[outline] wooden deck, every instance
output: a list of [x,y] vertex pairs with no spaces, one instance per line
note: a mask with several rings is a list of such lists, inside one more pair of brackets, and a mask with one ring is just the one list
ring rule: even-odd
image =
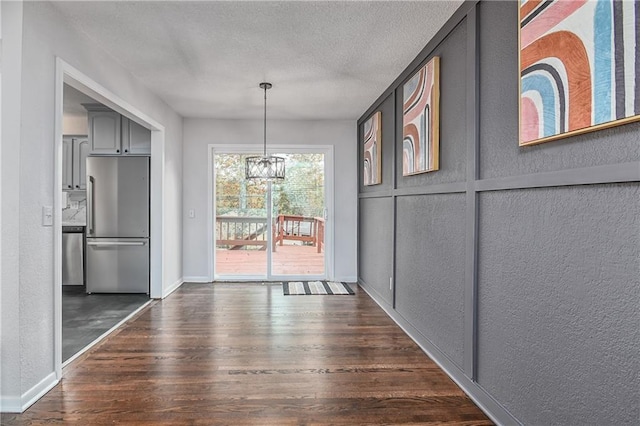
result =
[[355,286],[356,296],[284,296],[281,285],[233,284],[185,284],[164,300],[154,302],[89,352],[64,368],[62,381],[22,415],[1,414],[1,425],[65,424],[70,425],[251,425],[272,426],[305,425],[422,424],[491,425],[490,421],[455,384],[385,313],[369,296]]
[[[309,246],[289,245],[277,246],[273,256],[272,274],[277,275],[324,275],[324,252],[317,254],[317,247]],[[266,266],[267,252],[258,250],[217,250],[216,251],[216,275],[266,275]]]

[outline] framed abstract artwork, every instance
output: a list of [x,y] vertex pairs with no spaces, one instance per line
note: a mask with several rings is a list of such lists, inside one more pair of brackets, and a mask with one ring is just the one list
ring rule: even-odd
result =
[[536,0],[522,0],[520,4],[519,27],[520,81],[519,116],[519,146],[531,145],[635,121],[640,119],[640,39],[638,30],[640,25],[640,2],[635,1],[603,0],[542,1]]
[[365,186],[379,184],[382,182],[381,175],[381,112],[378,111],[364,123],[364,178],[363,182]]
[[434,57],[408,81],[403,85],[403,136],[402,140],[403,164],[403,176],[439,170],[439,57]]

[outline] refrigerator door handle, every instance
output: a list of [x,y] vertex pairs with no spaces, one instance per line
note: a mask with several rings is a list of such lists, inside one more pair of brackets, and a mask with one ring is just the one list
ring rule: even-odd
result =
[[87,215],[88,235],[94,235],[94,202],[93,204],[94,196],[94,176],[88,176],[87,197]]
[[125,241],[119,241],[121,242],[115,241],[102,242],[94,241],[88,241],[87,244],[89,246],[142,246],[146,245],[146,242],[141,241],[137,242]]

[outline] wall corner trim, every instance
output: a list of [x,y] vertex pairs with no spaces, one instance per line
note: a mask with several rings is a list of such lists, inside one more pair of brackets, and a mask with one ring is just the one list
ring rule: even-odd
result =
[[478,384],[465,375],[463,371],[449,360],[444,355],[440,356],[440,351],[425,339],[417,338],[421,335],[417,330],[396,311],[391,309],[377,299],[376,294],[364,285],[361,285],[361,287],[374,301],[423,351],[430,358],[453,380],[486,415],[494,422],[499,425],[522,425],[510,412],[499,403]]
[[56,378],[56,372],[54,371],[49,374],[38,383],[22,395],[21,399],[21,403],[20,412],[23,412],[27,409],[54,387],[59,383],[59,379]]
[[166,298],[167,297],[175,291],[184,283],[184,278],[180,278],[172,284],[163,292],[162,299]]

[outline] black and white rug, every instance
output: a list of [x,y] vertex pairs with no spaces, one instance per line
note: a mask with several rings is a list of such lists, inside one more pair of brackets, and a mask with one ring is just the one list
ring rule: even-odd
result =
[[289,281],[289,282],[282,282],[284,295],[355,295],[354,291],[350,288],[348,284],[343,282],[323,281]]

